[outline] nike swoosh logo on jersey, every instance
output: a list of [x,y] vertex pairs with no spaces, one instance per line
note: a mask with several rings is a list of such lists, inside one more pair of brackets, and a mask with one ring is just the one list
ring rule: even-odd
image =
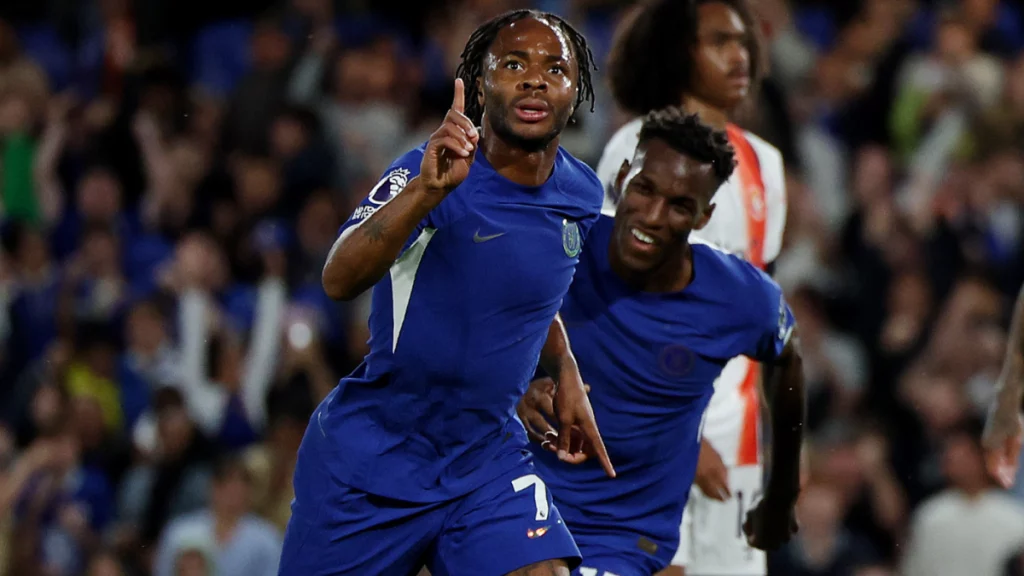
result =
[[480,236],[480,230],[478,229],[474,235],[473,240],[476,243],[481,243],[489,241],[504,235],[506,234],[504,232],[485,236]]

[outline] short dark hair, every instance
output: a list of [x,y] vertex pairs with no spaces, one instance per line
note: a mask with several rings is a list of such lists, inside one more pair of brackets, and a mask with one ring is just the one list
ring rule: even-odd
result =
[[943,437],[944,442],[947,444],[955,440],[967,440],[975,449],[980,450],[982,446],[981,441],[985,428],[985,424],[984,420],[976,416],[971,416],[957,423],[946,431]]
[[307,373],[303,372],[298,372],[287,381],[286,386],[277,386],[268,391],[266,399],[267,427],[272,428],[282,424],[293,423],[304,428],[309,421],[316,407],[311,396],[312,384]]
[[649,0],[624,20],[617,32],[608,58],[608,76],[613,97],[621,108],[635,115],[642,115],[655,110],[680,104],[682,95],[692,91],[693,71],[693,51],[698,41],[698,5],[714,2],[724,4],[738,13],[747,30],[747,48],[750,59],[751,86],[757,87],[765,71],[764,50],[756,18],[748,0]]
[[0,228],[0,248],[12,258],[16,258],[21,248],[24,244],[24,239],[32,230],[32,226],[21,220],[15,219],[3,224]]
[[129,314],[141,312],[148,312],[163,319],[167,316],[162,303],[157,296],[149,295],[144,295],[137,298],[132,301],[129,310]]
[[725,132],[713,128],[701,122],[696,114],[687,114],[677,107],[669,107],[646,114],[639,135],[639,146],[654,139],[661,140],[678,152],[704,163],[712,164],[719,186],[730,177],[736,164],[734,151]]
[[237,475],[243,477],[247,483],[252,481],[252,474],[243,457],[240,453],[221,453],[214,460],[212,468],[212,477],[215,482],[220,483]]
[[483,24],[472,33],[461,55],[461,61],[457,68],[456,75],[463,80],[465,87],[465,115],[477,125],[481,122],[483,109],[478,100],[479,95],[478,80],[483,74],[483,62],[499,31],[513,23],[528,18],[551,21],[556,24],[569,39],[577,63],[578,73],[577,98],[574,109],[585,101],[591,102],[591,112],[594,107],[594,94],[592,83],[591,70],[597,69],[590,49],[584,36],[565,20],[554,14],[533,10],[519,9],[500,15]]
[[111,240],[115,243],[120,243],[120,238],[116,229],[112,225],[101,223],[92,223],[86,225],[81,231],[80,241],[83,243],[88,240],[94,237],[104,237]]
[[152,405],[154,413],[158,416],[167,412],[168,410],[186,408],[186,402],[183,393],[179,388],[169,385],[159,387],[155,391],[153,397]]
[[279,112],[278,117],[280,119],[293,121],[297,123],[311,136],[319,133],[320,129],[320,123],[317,114],[309,108],[301,105],[288,105]]
[[113,320],[83,319],[77,321],[73,326],[72,339],[76,353],[86,353],[97,350],[117,350],[121,347],[123,338],[120,328]]

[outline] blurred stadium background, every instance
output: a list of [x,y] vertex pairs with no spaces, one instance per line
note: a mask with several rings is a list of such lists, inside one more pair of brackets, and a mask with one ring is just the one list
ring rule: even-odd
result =
[[[508,8],[530,5],[564,15],[584,32],[601,64],[628,3],[608,0],[456,0],[408,2],[392,0],[1,0],[0,19],[0,575],[275,575],[281,533],[287,521],[293,457],[313,405],[363,356],[367,305],[328,302],[319,285],[319,271],[340,224],[393,158],[424,140],[447,111],[458,54],[473,27]],[[1016,553],[1024,544],[1024,491],[990,491],[977,454],[978,427],[999,372],[1012,300],[1024,280],[1024,25],[1022,3],[996,0],[754,0],[771,46],[772,74],[738,122],[775,144],[785,155],[790,206],[785,248],[775,270],[800,322],[811,396],[807,486],[800,504],[801,534],[770,561],[773,576],[996,575],[1020,573]],[[599,71],[595,114],[582,114],[562,143],[591,164],[625,117],[615,109]],[[233,517],[244,519],[230,539],[210,539],[210,533]]]

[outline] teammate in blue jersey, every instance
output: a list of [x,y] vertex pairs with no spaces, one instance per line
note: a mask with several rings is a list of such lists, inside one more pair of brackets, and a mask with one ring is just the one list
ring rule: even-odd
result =
[[[803,379],[793,316],[772,278],[740,258],[704,244],[690,243],[689,233],[706,225],[714,210],[711,197],[733,171],[734,155],[725,135],[672,107],[645,117],[633,161],[624,163],[616,182],[622,197],[615,219],[604,216],[595,224],[561,312],[609,452],[620,475],[609,482],[594,461],[574,466],[558,460],[547,448],[561,437],[545,416],[553,414],[550,379],[535,379],[519,407],[520,416],[530,433],[538,466],[584,557],[579,576],[647,576],[667,567],[679,543],[679,525],[698,460],[703,415],[713,392],[713,382],[729,359],[743,354],[775,367],[768,390],[772,409],[773,437],[770,481],[753,514],[737,517],[736,531],[744,530],[753,547],[771,549],[786,541],[796,527],[792,511],[799,489],[799,461],[804,405]],[[690,450],[678,449],[688,437]],[[760,495],[745,495],[755,502]]]
[[579,561],[579,553],[532,462],[525,432],[514,411],[539,361],[559,377],[556,405],[563,424],[584,429],[593,449],[587,453],[561,448],[566,462],[594,456],[614,475],[557,313],[602,202],[602,188],[594,172],[559,147],[559,136],[578,106],[593,98],[590,80],[591,57],[582,36],[555,15],[519,10],[490,21],[473,34],[462,56],[452,109],[425,145],[397,159],[344,226],[323,271],[323,285],[329,296],[347,301],[373,285],[369,354],[360,366],[334,389],[315,411],[299,451],[294,480],[295,496],[280,567],[281,575],[407,575],[426,565],[434,576],[566,575]]

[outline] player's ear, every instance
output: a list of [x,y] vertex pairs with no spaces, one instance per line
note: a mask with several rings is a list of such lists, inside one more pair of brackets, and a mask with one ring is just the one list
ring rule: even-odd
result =
[[476,79],[476,86],[477,102],[481,110],[484,108],[484,92],[483,79],[482,75]]
[[625,179],[630,169],[630,165],[629,161],[624,159],[615,179],[615,190],[621,198]]
[[713,214],[716,204],[712,203],[709,203],[702,213],[700,218],[697,223],[694,227],[694,230],[701,230],[707,225],[711,218]]

